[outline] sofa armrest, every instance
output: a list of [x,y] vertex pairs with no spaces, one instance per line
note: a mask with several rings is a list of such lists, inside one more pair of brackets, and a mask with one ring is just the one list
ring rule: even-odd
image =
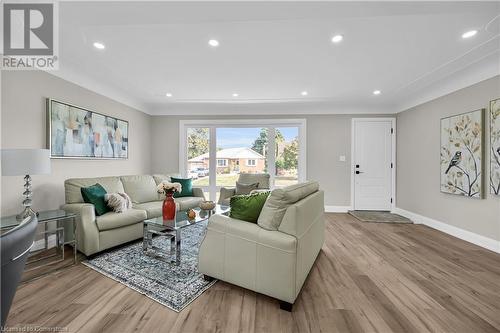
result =
[[230,233],[234,229],[248,228],[254,230],[261,229],[257,224],[244,221],[229,217],[230,216],[219,214],[213,214],[209,219],[207,227],[208,229],[217,231],[223,233]]
[[230,198],[236,194],[236,189],[234,188],[228,188],[222,187],[220,190],[220,194],[218,202],[220,204],[222,204],[223,200]]
[[324,192],[320,190],[293,204],[288,207],[278,229],[280,231],[296,237],[299,239],[305,235],[313,225],[313,224],[319,220],[324,220]]
[[199,197],[204,199],[202,200],[206,200],[202,188],[193,188],[192,190],[193,192],[193,196],[195,197]]
[[61,209],[71,213],[75,213],[77,216],[76,220],[77,246],[78,250],[87,255],[89,255],[99,251],[99,231],[96,224],[95,206],[87,203],[74,203],[72,204],[65,204],[61,206]]

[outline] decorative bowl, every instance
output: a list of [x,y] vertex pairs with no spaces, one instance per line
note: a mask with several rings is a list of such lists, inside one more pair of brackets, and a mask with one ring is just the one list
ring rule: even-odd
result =
[[211,201],[204,201],[200,203],[199,206],[202,210],[213,210],[216,206],[215,202]]

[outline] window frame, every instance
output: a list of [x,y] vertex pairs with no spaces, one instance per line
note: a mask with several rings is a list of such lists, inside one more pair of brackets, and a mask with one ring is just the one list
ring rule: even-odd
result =
[[[218,158],[216,159],[217,167],[227,167],[228,165],[228,160],[226,160],[228,159]],[[221,166],[219,163],[219,161],[223,161],[224,163],[223,162]]]
[[[256,159],[246,159],[246,166],[251,167],[255,167],[257,166]],[[253,161],[253,164],[249,162],[252,161]]]
[[[299,140],[298,175],[298,181],[302,182],[306,180],[307,171],[306,167],[307,155],[307,134],[306,136],[307,122],[305,118],[298,119],[210,119],[188,120],[179,120],[179,158],[178,162],[180,174],[185,177],[187,173],[187,128],[209,128],[209,186],[202,187],[203,190],[209,192],[211,200],[215,200],[216,191],[220,190],[221,186],[216,186],[216,171],[218,166],[216,157],[217,145],[217,128],[268,128],[268,147],[275,147],[275,129],[285,127],[297,127]],[[274,154],[268,154],[267,158],[268,168],[267,172],[270,174],[270,180],[271,188],[274,188],[276,166],[276,162]]]

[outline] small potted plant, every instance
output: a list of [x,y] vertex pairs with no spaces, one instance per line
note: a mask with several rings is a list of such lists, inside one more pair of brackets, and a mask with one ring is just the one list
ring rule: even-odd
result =
[[182,191],[182,185],[179,183],[161,182],[157,187],[157,191],[161,194],[165,194],[165,198],[163,202],[162,210],[163,220],[174,220],[176,211],[176,206],[175,201],[173,197],[174,193]]

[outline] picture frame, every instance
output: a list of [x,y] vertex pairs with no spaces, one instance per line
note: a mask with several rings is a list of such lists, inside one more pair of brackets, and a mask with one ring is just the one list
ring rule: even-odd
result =
[[125,120],[110,116],[82,107],[69,103],[50,98],[46,98],[47,126],[47,147],[50,151],[50,157],[54,159],[114,159],[119,160],[128,159],[129,153],[129,122]]
[[489,182],[490,194],[500,196],[500,98],[490,101],[489,106],[490,134],[490,173]]
[[485,108],[446,117],[441,119],[440,127],[441,131],[440,135],[441,139],[440,150],[440,184],[441,192],[473,198],[480,199],[484,198],[484,150]]

